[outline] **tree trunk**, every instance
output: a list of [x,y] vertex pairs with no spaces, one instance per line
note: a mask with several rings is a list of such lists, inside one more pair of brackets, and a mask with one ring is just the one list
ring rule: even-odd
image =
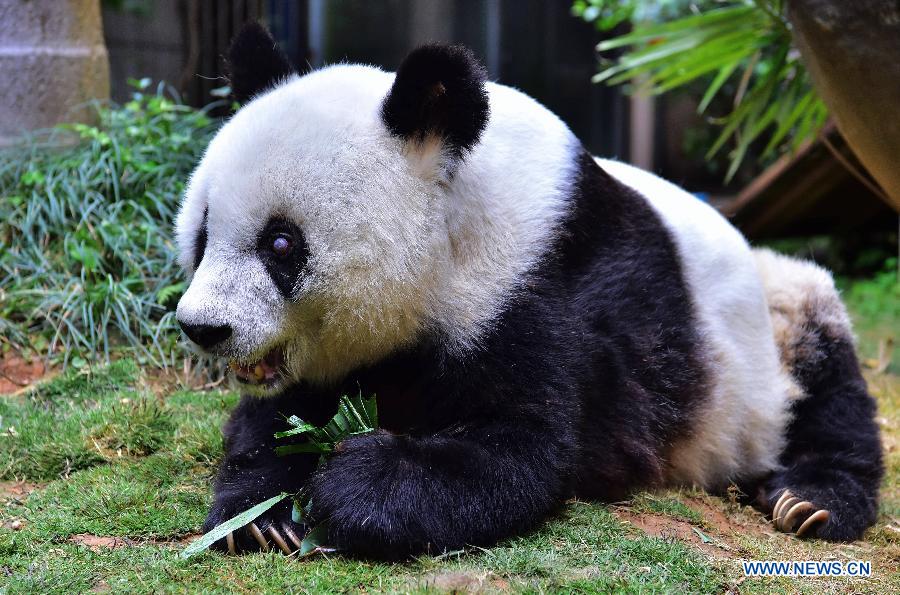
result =
[[839,129],[862,162],[886,192],[893,207],[900,211],[900,0],[788,0],[788,16],[793,26],[794,39],[811,74],[817,89],[833,115]]

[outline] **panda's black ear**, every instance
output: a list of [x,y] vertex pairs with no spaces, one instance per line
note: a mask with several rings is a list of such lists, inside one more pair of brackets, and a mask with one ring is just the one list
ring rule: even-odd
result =
[[261,92],[271,88],[276,84],[296,72],[287,56],[278,46],[268,30],[259,23],[252,22],[244,25],[232,41],[228,51],[227,70],[234,99],[243,105]]
[[462,46],[434,45],[421,46],[409,54],[400,66],[392,86],[382,105],[382,119],[391,133],[408,140],[421,141],[432,135],[441,138],[445,147],[454,157],[460,157],[477,143],[489,119],[489,103],[485,86],[486,72],[470,50]]

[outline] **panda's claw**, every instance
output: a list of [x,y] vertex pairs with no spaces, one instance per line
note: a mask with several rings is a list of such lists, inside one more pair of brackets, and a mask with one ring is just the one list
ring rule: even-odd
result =
[[[814,526],[830,519],[830,511],[823,509],[819,509],[811,502],[797,497],[790,490],[785,489],[778,498],[772,510],[772,520],[777,530],[789,533],[793,532],[796,536],[801,537]],[[813,511],[809,516],[805,518],[798,528],[794,530],[797,520],[803,518],[803,514]]]
[[799,515],[810,510],[815,510],[815,506],[809,501],[802,501],[795,504],[784,514],[782,521],[783,530],[788,532],[792,530]]
[[236,549],[235,540],[233,532],[229,532],[226,536],[226,540],[227,550],[228,554],[234,555],[237,553]]
[[298,550],[301,546],[302,542],[295,533],[289,525],[283,523],[282,530],[284,534]]
[[776,526],[776,528],[782,531],[788,531],[786,515],[789,510],[795,505],[802,502],[798,497],[790,496],[782,502],[776,513],[773,513],[773,520]]
[[275,527],[274,525],[270,525],[267,530],[270,536],[274,542],[281,550],[284,554],[289,555],[293,552],[288,545],[285,540]]
[[785,489],[780,496],[777,501],[773,508],[772,515],[773,521],[777,524],[780,517],[780,513],[786,500],[792,497],[790,490]]
[[824,509],[820,509],[815,512],[806,519],[796,531],[796,536],[801,537],[812,526],[818,523],[827,521],[830,517],[830,512]]
[[253,536],[260,546],[263,552],[269,552],[269,546],[268,542],[265,537],[260,530],[256,523],[250,523],[248,526],[249,533]]

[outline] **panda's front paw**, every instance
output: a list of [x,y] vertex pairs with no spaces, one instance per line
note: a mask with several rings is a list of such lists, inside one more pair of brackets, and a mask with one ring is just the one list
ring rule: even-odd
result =
[[311,525],[327,527],[327,545],[342,551],[379,559],[399,559],[414,550],[424,549],[422,527],[433,526],[434,521],[417,512],[422,503],[416,497],[423,492],[418,483],[425,480],[421,466],[411,460],[412,445],[406,440],[383,430],[378,430],[369,434],[352,437],[338,444],[333,455],[311,478],[307,486],[311,504],[309,517]]
[[[265,551],[275,548],[286,554],[290,554],[300,548],[301,540],[306,531],[305,527],[291,521],[292,500],[288,498],[274,506],[246,525],[230,533],[224,538],[213,544],[212,548],[230,554]],[[215,500],[202,529],[207,532],[264,500],[254,501],[254,497],[249,497],[245,494],[222,492],[216,494]]]

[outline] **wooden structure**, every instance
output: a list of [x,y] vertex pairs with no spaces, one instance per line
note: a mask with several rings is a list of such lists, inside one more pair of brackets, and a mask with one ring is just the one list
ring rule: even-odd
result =
[[784,156],[760,175],[733,199],[718,205],[719,209],[750,238],[757,239],[777,238],[823,234],[838,235],[897,230],[898,222],[897,213],[893,210],[877,185],[861,165],[838,132],[832,128],[824,133],[821,140],[811,143],[794,155]]

